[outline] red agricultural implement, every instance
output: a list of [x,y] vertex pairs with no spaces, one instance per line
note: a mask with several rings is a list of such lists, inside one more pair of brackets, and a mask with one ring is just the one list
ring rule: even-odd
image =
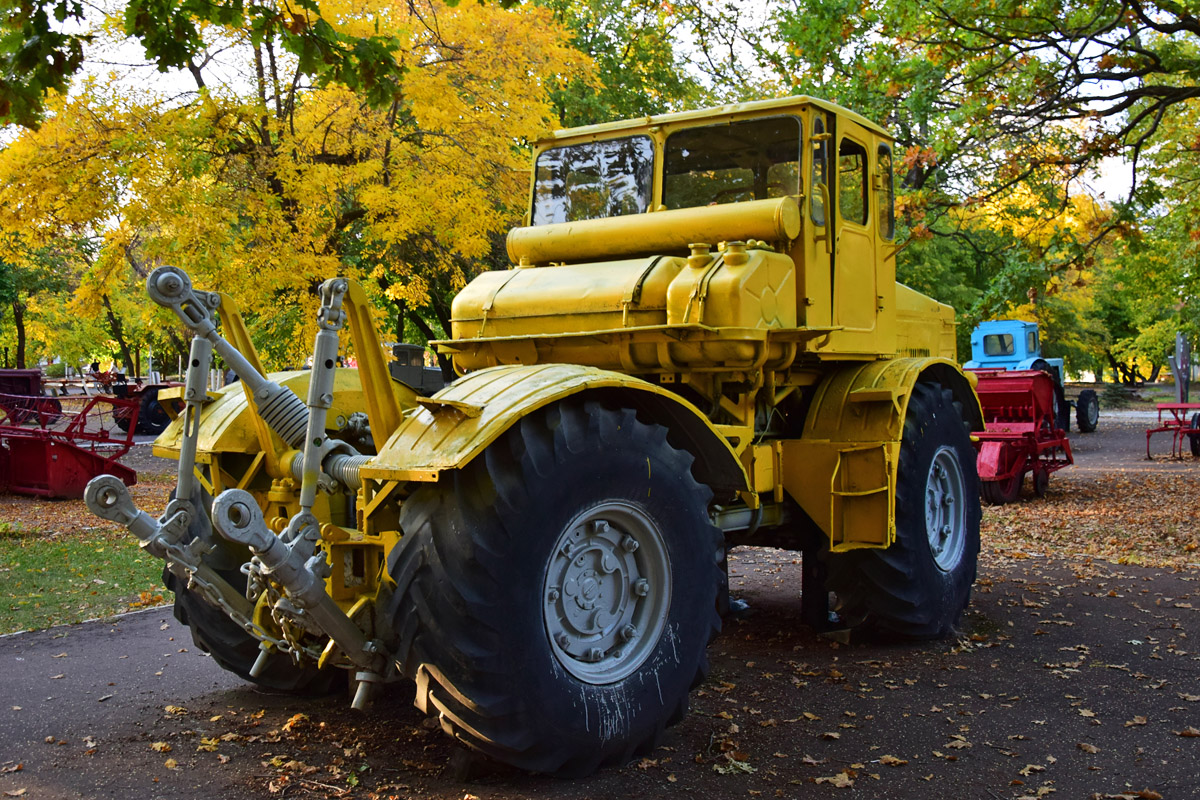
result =
[[976,388],[984,413],[985,431],[975,434],[978,440],[978,468],[982,501],[991,504],[1002,504],[1016,501],[1026,474],[1032,473],[1035,493],[1040,497],[1046,493],[1050,473],[1074,463],[1066,432],[1056,424],[1055,386],[1051,377],[1042,370],[1024,370],[982,369],[972,371],[980,379]]
[[[80,498],[88,481],[99,474],[116,474],[127,486],[136,483],[136,472],[116,461],[132,447],[140,400],[104,396],[65,396],[57,398],[3,393],[0,397],[0,490],[45,497]],[[128,420],[123,430],[119,420]]]

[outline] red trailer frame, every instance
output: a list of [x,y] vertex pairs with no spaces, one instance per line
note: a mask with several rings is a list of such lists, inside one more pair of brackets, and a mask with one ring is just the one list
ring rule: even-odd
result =
[[980,379],[976,388],[984,414],[985,431],[974,434],[978,450],[978,468],[982,499],[992,505],[1016,501],[1025,476],[1032,472],[1034,492],[1040,497],[1046,493],[1050,473],[1072,464],[1073,458],[1067,434],[1056,423],[1055,394],[1054,382],[1048,374],[1039,370],[1014,370],[989,369],[971,371]]
[[[140,400],[102,396],[65,396],[61,398],[0,394],[0,490],[45,497],[81,498],[87,482],[98,475],[106,473],[116,475],[127,485],[136,484],[136,472],[118,461],[132,446]],[[123,432],[118,422],[121,418],[133,420]]]

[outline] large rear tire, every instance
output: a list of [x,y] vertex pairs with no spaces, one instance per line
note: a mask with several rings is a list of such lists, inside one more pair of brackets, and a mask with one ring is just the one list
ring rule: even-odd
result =
[[1076,419],[1079,432],[1090,433],[1097,429],[1099,417],[1099,404],[1096,392],[1090,389],[1085,389],[1080,392],[1076,402]]
[[906,414],[897,473],[896,510],[896,541],[887,549],[863,549],[830,555],[829,587],[837,594],[840,614],[850,622],[868,625],[884,633],[919,639],[939,638],[951,634],[968,602],[976,574],[979,545],[980,505],[976,458],[961,411],[950,392],[936,383],[919,383],[913,391]]
[[417,685],[416,706],[439,718],[443,730],[461,742],[496,759],[530,771],[575,777],[652,750],[664,729],[685,714],[689,690],[707,674],[706,646],[720,625],[716,604],[724,552],[721,534],[707,516],[712,492],[692,478],[692,456],[668,444],[666,428],[637,420],[634,410],[567,401],[529,415],[466,467],[415,493],[402,506],[400,525],[405,534],[388,559],[397,587],[391,612],[398,644],[398,662]]

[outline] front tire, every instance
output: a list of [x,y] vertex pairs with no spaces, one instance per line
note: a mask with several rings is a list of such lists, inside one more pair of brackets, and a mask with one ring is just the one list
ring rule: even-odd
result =
[[459,741],[490,756],[526,770],[566,776],[581,775],[650,751],[666,727],[684,716],[689,689],[707,674],[706,646],[719,627],[717,599],[724,542],[706,514],[712,492],[692,478],[691,455],[668,444],[666,428],[637,420],[634,410],[567,401],[529,415],[462,470],[416,492],[402,507],[400,525],[405,535],[389,557],[389,569],[397,584],[392,615],[403,671],[417,683],[416,706],[439,718],[443,729]]
[[839,610],[846,619],[862,622],[888,634],[917,639],[939,638],[951,634],[967,602],[976,576],[980,522],[979,487],[975,453],[961,411],[949,391],[934,383],[920,383],[914,388],[905,417],[897,476],[894,544],[885,549],[865,549],[830,555],[830,586],[838,596]]
[[1092,433],[1097,429],[1099,416],[1099,405],[1096,391],[1089,389],[1085,389],[1080,392],[1076,402],[1076,414],[1077,426],[1081,433]]

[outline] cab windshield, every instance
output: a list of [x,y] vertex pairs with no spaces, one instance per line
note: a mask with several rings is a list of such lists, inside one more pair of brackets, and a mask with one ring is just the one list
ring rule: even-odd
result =
[[794,117],[773,117],[685,129],[668,136],[665,148],[663,202],[668,209],[686,208],[772,198],[799,194],[800,120]]
[[648,210],[651,197],[654,157],[653,143],[647,135],[568,145],[547,150],[538,156],[535,168],[535,181],[531,224],[542,225],[642,213]]

